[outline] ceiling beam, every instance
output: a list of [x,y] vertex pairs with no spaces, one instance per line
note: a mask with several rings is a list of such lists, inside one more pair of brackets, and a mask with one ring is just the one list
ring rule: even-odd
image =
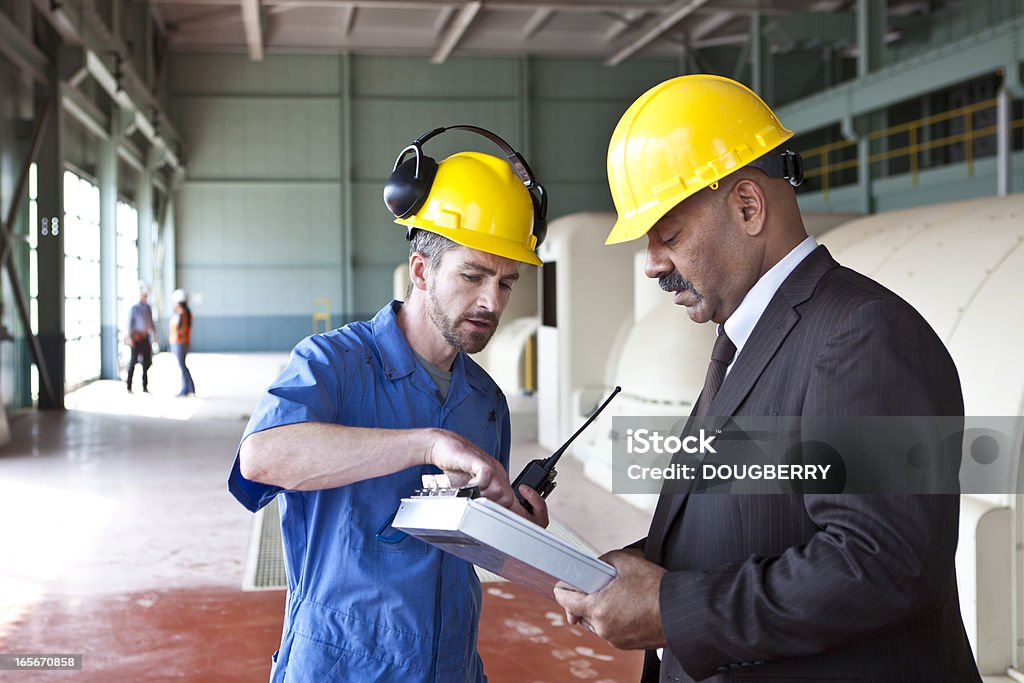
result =
[[440,36],[448,25],[457,8],[449,5],[441,7],[433,24],[433,29],[435,36]]
[[459,42],[482,7],[482,0],[471,0],[460,8],[459,13],[431,60],[432,64],[443,64]]
[[711,47],[734,45],[741,45],[749,41],[749,33],[736,33],[734,34],[725,34],[688,42],[688,47],[692,49],[701,49]]
[[543,7],[535,10],[525,24],[522,30],[522,39],[527,40],[533,36],[554,14],[555,10],[549,7]]
[[46,55],[34,45],[31,39],[26,36],[15,23],[8,19],[5,14],[0,13],[0,53],[30,73],[34,79],[43,84],[48,82],[47,74],[49,65],[49,61]]
[[190,16],[170,23],[169,27],[172,32],[189,31],[187,30],[219,27],[238,23],[243,20],[236,8],[218,10]]
[[[488,6],[512,10],[532,10],[542,8],[550,8],[560,12],[575,12],[588,13],[617,12],[624,13],[632,11],[655,12],[664,10],[664,4],[656,2],[631,2],[627,0],[587,0],[580,2],[568,0],[488,0]],[[352,4],[362,9],[391,8],[405,9],[414,8],[439,8],[459,4],[451,0],[261,0],[262,7],[314,8],[319,7],[337,8]],[[237,6],[238,0],[152,0],[156,3],[186,6]],[[33,0],[37,2],[47,2],[50,0]]]
[[260,0],[241,0],[241,10],[249,56],[252,61],[262,61],[264,54],[263,33],[260,12]]
[[605,61],[606,66],[616,66],[648,45],[674,26],[680,21],[708,2],[708,0],[678,0],[669,6],[664,14],[654,27],[638,39]]
[[352,4],[344,6],[339,28],[344,37],[349,37],[354,23],[356,11],[356,6]]
[[147,3],[149,9],[151,18],[161,35],[165,35],[167,31],[166,23],[163,19],[162,12],[160,11],[158,3],[151,0]]
[[719,11],[712,14],[695,25],[693,29],[688,36],[689,41],[698,41],[704,38],[718,30],[731,21],[736,15],[729,11]]
[[628,29],[635,28],[646,12],[642,10],[631,10],[620,16],[615,17],[616,21],[605,32],[602,37],[603,41],[607,43],[612,41]]

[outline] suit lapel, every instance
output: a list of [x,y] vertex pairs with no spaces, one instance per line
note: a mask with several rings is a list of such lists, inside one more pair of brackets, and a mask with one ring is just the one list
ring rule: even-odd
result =
[[708,415],[731,416],[750,392],[756,382],[800,318],[796,308],[809,299],[824,273],[838,265],[824,246],[820,246],[805,258],[782,284],[759,319],[735,363],[709,409]]
[[[782,284],[763,313],[709,408],[708,416],[731,416],[753,388],[755,384],[792,330],[801,319],[795,308],[809,299],[822,276],[838,265],[824,246],[820,246],[805,258]],[[694,484],[692,480],[680,486],[665,485],[658,502],[645,549],[645,555],[650,561],[661,563],[664,538],[687,500]],[[684,432],[689,432],[693,421],[692,414]]]
[[[666,480],[660,493],[648,535],[648,540],[645,546],[645,558],[659,564],[661,560],[661,550],[666,531],[671,521],[675,517],[693,485],[692,481],[679,482]],[[686,434],[690,432],[694,419],[693,410],[681,434]],[[683,460],[683,451],[676,451],[671,462],[674,466]],[[700,399],[693,404],[695,411]]]
[[749,393],[790,332],[799,320],[799,316],[783,297],[775,296],[756,325],[736,362],[723,383],[708,412],[708,416],[731,416]]

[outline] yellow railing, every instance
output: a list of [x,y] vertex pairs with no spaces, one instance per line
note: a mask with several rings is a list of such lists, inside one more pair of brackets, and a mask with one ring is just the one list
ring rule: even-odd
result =
[[[973,141],[995,134],[999,126],[993,125],[977,129],[973,127],[974,113],[997,107],[997,99],[993,98],[907,122],[887,127],[867,134],[866,138],[870,141],[880,140],[904,133],[908,134],[908,144],[869,155],[868,162],[872,163],[908,156],[913,186],[917,187],[919,176],[919,154],[924,151],[965,142],[965,159],[968,176],[973,176],[974,158]],[[806,150],[802,154],[808,166],[816,161],[818,166],[809,168],[805,172],[805,178],[821,177],[823,195],[828,198],[831,173],[858,167],[861,161],[857,157],[836,162],[830,161],[830,155],[837,151],[854,147],[858,144],[858,140],[840,140]],[[922,127],[963,117],[965,131],[921,142],[919,132]],[[1024,118],[1011,121],[1011,129],[1024,127]]]
[[536,332],[527,338],[524,353],[523,391],[529,395],[536,391],[536,362],[535,358]]
[[[330,314],[331,299],[327,297],[315,297],[313,300],[312,325],[312,332],[315,334],[319,332],[328,332],[331,328],[331,312]],[[319,328],[322,323],[322,329]]]

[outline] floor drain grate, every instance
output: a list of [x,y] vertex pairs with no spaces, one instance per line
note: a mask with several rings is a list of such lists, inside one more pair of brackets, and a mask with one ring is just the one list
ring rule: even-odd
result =
[[246,564],[243,574],[242,591],[278,590],[285,589],[287,585],[277,499],[276,498],[254,515]]
[[[254,515],[247,560],[243,574],[242,591],[280,590],[287,587],[277,499],[276,498]],[[570,529],[556,520],[551,518],[548,530],[557,537],[586,553],[594,554],[594,549]],[[504,582],[503,578],[477,566],[476,571],[481,582]]]

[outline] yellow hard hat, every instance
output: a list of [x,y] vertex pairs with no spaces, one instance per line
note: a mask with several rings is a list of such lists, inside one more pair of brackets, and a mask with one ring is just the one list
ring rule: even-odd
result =
[[535,253],[538,238],[533,234],[534,220],[534,202],[528,189],[507,161],[487,154],[475,152],[463,152],[452,155],[439,163],[425,202],[414,213],[406,217],[396,217],[396,223],[437,233],[462,246],[537,266],[543,264]]
[[656,222],[681,201],[757,159],[793,136],[793,132],[783,127],[769,107],[750,88],[730,79],[712,75],[690,75],[670,79],[648,90],[627,109],[614,130],[609,146],[607,166],[610,187],[618,217],[605,243],[609,245],[629,241],[645,235]]

